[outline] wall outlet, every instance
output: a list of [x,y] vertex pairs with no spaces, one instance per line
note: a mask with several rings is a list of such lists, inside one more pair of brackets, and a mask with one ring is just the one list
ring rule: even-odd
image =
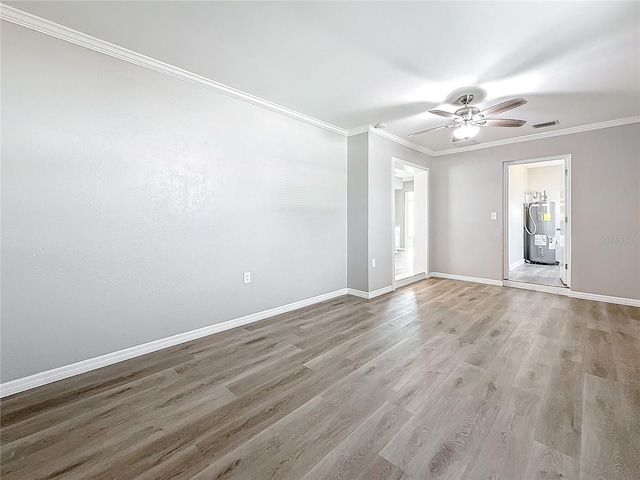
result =
[[491,220],[496,220],[497,218],[497,212],[491,212]]
[[251,273],[249,272],[244,272],[243,275],[243,283],[246,284],[250,284],[251,282]]
[[374,268],[376,267],[376,259],[372,259],[371,262],[371,267]]

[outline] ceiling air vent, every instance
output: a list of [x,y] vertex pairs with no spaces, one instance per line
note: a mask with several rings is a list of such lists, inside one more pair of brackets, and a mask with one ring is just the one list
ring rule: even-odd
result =
[[553,121],[545,122],[541,123],[535,124],[534,123],[533,128],[539,129],[537,128],[544,128],[554,126],[559,124],[559,121],[557,120]]

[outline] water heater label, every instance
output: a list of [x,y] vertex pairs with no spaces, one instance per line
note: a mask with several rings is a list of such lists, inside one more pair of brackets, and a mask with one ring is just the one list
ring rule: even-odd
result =
[[551,221],[551,214],[550,212],[546,212],[544,213],[543,214],[543,221],[547,222]]
[[545,235],[535,235],[535,237],[534,242],[535,246],[546,246],[547,244],[547,236]]

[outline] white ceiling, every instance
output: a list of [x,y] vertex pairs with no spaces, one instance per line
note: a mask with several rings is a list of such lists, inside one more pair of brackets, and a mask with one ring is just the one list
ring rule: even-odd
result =
[[[527,98],[528,104],[498,116],[525,119],[528,124],[519,128],[483,128],[476,138],[480,143],[631,117],[640,115],[640,1],[566,2],[168,2],[164,1],[122,2],[49,2],[7,1],[8,5],[179,67],[345,129],[384,122],[389,132],[404,138],[414,131],[445,124],[449,121],[426,112],[434,108],[454,111],[456,107],[446,102],[467,86],[484,92],[478,106],[482,108],[516,96]],[[434,151],[452,148],[451,130],[439,130],[408,139]],[[559,126],[535,131],[532,124],[559,119]]]

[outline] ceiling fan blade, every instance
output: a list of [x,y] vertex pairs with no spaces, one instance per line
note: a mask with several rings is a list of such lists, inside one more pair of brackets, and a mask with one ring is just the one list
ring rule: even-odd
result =
[[439,110],[429,110],[429,114],[430,113],[443,117],[448,118],[456,118],[457,116],[453,113],[445,111]]
[[415,132],[408,135],[409,137],[412,136],[424,133],[431,131],[450,128],[456,126],[455,124],[450,124],[452,125],[445,125],[431,128]]
[[510,100],[497,104],[479,112],[478,116],[488,117],[499,114],[512,109],[523,105],[528,102],[523,98],[515,98]]
[[527,122],[523,120],[511,119],[505,119],[491,118],[489,119],[483,120],[479,122],[482,126],[497,127],[519,127],[524,125]]

